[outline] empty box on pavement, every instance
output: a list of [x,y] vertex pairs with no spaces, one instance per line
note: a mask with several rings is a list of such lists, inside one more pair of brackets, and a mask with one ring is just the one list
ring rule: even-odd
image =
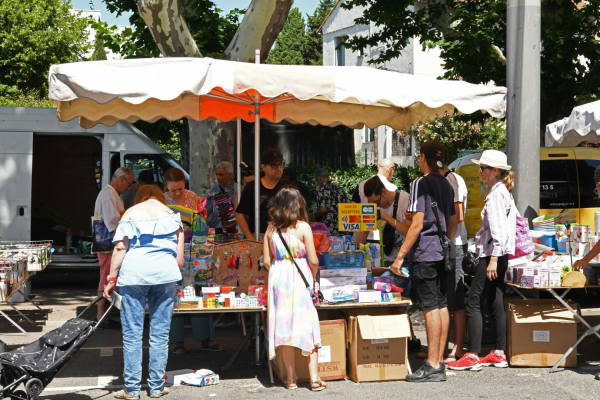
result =
[[[319,311],[319,316],[321,332],[321,349],[319,349],[318,360],[319,377],[324,381],[342,379],[346,379],[346,326],[344,318],[338,313],[330,311]],[[295,353],[296,374],[300,383],[310,381],[307,362],[307,357],[302,355],[301,349],[295,348]],[[273,368],[278,377],[284,382],[286,378],[286,371],[280,349],[276,349],[276,357],[272,362]]]
[[[377,315],[354,315],[344,312],[347,317],[348,365],[348,375],[354,382],[404,380],[408,372],[407,363],[407,340],[411,335],[409,320],[407,314]],[[391,309],[384,312],[393,312]]]
[[[546,367],[554,365],[577,340],[577,321],[575,316],[557,300],[523,299],[511,299],[506,301],[505,305],[508,322],[507,342],[508,346],[507,358],[511,366]],[[565,367],[577,367],[577,351],[576,349],[559,365]],[[575,310],[579,310],[579,305],[569,300],[568,304]]]

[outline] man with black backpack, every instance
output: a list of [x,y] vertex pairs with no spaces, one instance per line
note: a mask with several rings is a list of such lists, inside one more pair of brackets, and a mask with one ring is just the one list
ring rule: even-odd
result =
[[405,377],[407,382],[437,382],[447,380],[443,360],[443,351],[446,343],[449,321],[446,296],[447,271],[451,268],[451,260],[455,254],[451,254],[453,239],[457,229],[457,223],[453,189],[441,172],[446,151],[443,144],[436,140],[428,140],[421,145],[419,163],[424,176],[411,183],[407,220],[411,221],[406,237],[391,270],[398,276],[405,257],[410,251],[412,291],[425,318],[426,324],[428,351],[427,359],[421,368]]

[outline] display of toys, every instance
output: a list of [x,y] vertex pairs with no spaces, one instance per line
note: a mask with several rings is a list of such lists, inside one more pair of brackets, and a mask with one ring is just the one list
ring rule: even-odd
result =
[[235,298],[235,307],[240,308],[244,308],[248,307],[248,301],[244,298]]
[[258,297],[256,296],[248,296],[248,307],[258,307],[259,305],[258,301]]

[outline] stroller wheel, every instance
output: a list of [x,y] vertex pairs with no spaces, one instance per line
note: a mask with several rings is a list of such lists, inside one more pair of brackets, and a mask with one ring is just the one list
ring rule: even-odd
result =
[[40,379],[34,378],[32,378],[27,381],[25,385],[25,389],[29,400],[36,400],[43,390],[44,389],[43,384]]

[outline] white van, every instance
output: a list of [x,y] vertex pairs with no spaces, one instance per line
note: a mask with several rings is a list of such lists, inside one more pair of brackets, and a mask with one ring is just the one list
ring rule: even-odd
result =
[[[55,245],[64,245],[66,234],[60,227],[65,225],[90,234],[95,201],[100,189],[108,184],[114,171],[121,166],[131,167],[137,175],[142,170],[149,169],[154,172],[156,182],[162,183],[164,172],[171,167],[181,168],[168,153],[128,122],[120,122],[112,127],[98,125],[91,129],[81,129],[78,118],[68,122],[59,122],[56,116],[57,110],[49,108],[0,107],[0,241],[25,240],[54,240]],[[74,235],[72,244],[76,246],[80,238]]]

